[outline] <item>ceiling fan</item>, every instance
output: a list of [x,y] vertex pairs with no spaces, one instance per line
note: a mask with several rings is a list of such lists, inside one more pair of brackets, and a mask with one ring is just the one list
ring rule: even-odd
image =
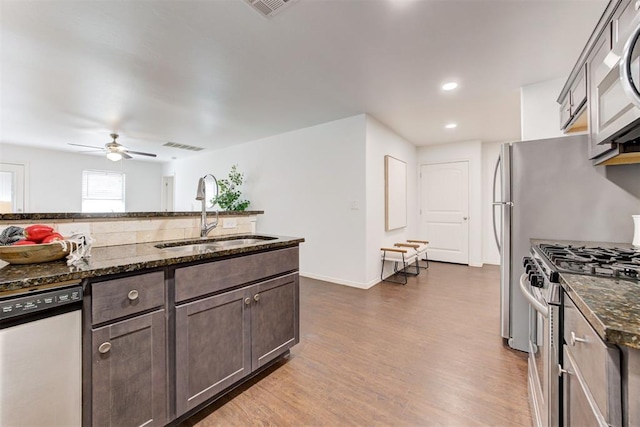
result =
[[69,145],[96,149],[96,151],[104,151],[107,153],[106,156],[109,160],[114,161],[118,161],[122,159],[130,159],[132,158],[131,154],[135,155],[139,155],[151,157],[156,157],[156,154],[134,151],[128,149],[124,146],[118,143],[116,140],[119,134],[113,133],[110,135],[113,141],[105,144],[104,148],[95,146],[91,146],[79,144],[69,143]]

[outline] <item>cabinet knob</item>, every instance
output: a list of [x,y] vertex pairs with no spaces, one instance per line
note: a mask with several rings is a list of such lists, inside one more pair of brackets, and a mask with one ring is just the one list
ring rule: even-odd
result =
[[260,295],[259,294],[256,294],[254,295],[254,299],[257,303],[260,299]]
[[139,296],[139,292],[137,290],[133,289],[134,290],[129,291],[128,295],[128,299],[131,301],[133,301],[137,300]]
[[98,351],[103,354],[105,354],[109,352],[111,348],[111,343],[109,342],[104,342],[99,346]]
[[587,339],[583,338],[578,338],[575,333],[572,330],[570,339],[572,347],[573,346],[575,346],[576,342],[581,343],[586,343],[587,341]]
[[248,305],[251,303],[251,299],[248,297],[247,296],[244,300],[244,302],[247,306]]

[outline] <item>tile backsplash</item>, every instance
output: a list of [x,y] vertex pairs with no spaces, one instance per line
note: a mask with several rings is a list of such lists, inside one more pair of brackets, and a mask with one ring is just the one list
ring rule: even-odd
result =
[[[24,227],[36,223],[51,225],[58,232],[64,236],[69,236],[76,233],[88,233],[94,240],[94,247],[100,247],[183,239],[196,238],[200,235],[200,217],[157,218],[153,217],[145,218],[138,217],[123,219],[79,219],[75,220],[65,219],[55,219],[24,222],[14,221],[0,221],[0,230],[10,225]],[[218,226],[210,232],[208,236],[212,237],[243,233],[255,233],[256,227],[257,215],[231,216],[220,216]],[[214,218],[209,218],[210,223]]]

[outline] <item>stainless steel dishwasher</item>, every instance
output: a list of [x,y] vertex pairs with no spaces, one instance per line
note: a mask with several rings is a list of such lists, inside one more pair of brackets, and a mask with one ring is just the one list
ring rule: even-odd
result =
[[29,426],[80,426],[82,409],[81,398],[82,379],[81,356],[81,313],[82,287],[75,284],[67,287],[12,295],[0,299],[0,426],[6,427]]

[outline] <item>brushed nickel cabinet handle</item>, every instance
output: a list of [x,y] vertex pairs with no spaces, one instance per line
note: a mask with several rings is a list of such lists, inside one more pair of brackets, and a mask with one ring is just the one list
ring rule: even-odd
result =
[[254,295],[254,299],[257,303],[260,299],[260,295],[259,294],[256,294]]
[[573,330],[571,333],[570,341],[572,346],[575,346],[576,343],[586,343],[587,341],[587,339],[583,338],[578,338]]
[[572,374],[567,370],[563,369],[561,365],[559,363],[558,365],[558,376],[561,377],[564,375],[562,374]]
[[111,343],[109,342],[104,342],[99,346],[98,350],[101,354],[105,354],[109,352],[111,348]]
[[248,305],[251,303],[251,299],[248,297],[247,296],[244,300],[244,302],[247,306]]
[[139,293],[137,290],[133,289],[134,290],[129,291],[128,295],[128,299],[131,301],[135,301],[139,297]]

